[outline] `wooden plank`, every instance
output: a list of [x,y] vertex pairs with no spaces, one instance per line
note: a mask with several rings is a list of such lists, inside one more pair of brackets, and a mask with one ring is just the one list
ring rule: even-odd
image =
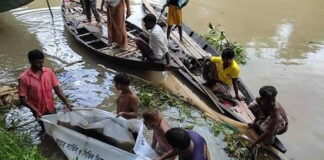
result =
[[104,48],[98,49],[98,51],[103,51],[111,48],[107,47],[106,47]]
[[197,51],[197,53],[201,55],[203,57],[209,57],[210,55],[210,54],[203,50],[186,32],[183,32],[183,39],[187,41],[192,47],[193,48]]
[[[184,39],[184,43],[182,43],[180,42],[180,38],[178,34],[175,33],[173,34],[177,41],[176,41],[179,45],[179,43],[184,47],[182,47],[183,49],[186,48],[187,52],[185,50],[185,54],[186,52],[187,54],[192,56],[197,59],[199,59],[203,57],[196,51],[198,50],[194,48],[190,43],[190,42],[187,41],[189,40]],[[171,32],[175,32],[177,31],[173,31]]]
[[125,58],[131,55],[133,55],[137,53],[135,51],[137,50],[134,50],[132,51],[127,52],[127,54],[125,54],[119,57],[124,58]]
[[101,40],[98,39],[97,39],[87,42],[84,43],[90,44],[95,42],[99,42]]
[[123,55],[130,53],[128,52],[133,52],[137,50],[137,49],[133,47],[128,47],[130,48],[126,51],[117,53],[117,54],[114,55],[120,57],[125,56]]
[[119,50],[117,49],[110,49],[106,51],[101,52],[108,55],[113,56],[119,52]]

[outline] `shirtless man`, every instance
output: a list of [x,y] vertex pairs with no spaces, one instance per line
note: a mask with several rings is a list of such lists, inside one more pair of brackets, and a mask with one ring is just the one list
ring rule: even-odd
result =
[[205,139],[195,131],[186,131],[185,129],[181,128],[173,128],[169,130],[168,130],[165,135],[166,138],[170,144],[172,146],[176,149],[175,153],[179,155],[179,160],[211,160],[208,148]]
[[286,113],[284,109],[281,105],[280,103],[276,102],[276,98],[277,92],[276,88],[272,86],[265,86],[261,88],[260,87],[259,93],[261,97],[256,98],[256,101],[252,102],[249,106],[249,108],[253,113],[256,117],[256,119],[253,124],[249,124],[249,126],[254,126],[259,130],[261,131],[261,135],[253,142],[247,147],[251,149],[256,145],[262,142],[265,145],[272,145],[277,134],[282,134],[286,132],[288,128],[288,121]]
[[153,131],[153,135],[151,147],[156,150],[157,154],[162,157],[158,157],[154,159],[156,160],[166,160],[164,159],[174,160],[176,156],[172,156],[174,152],[173,148],[168,142],[164,135],[171,128],[169,124],[162,117],[161,113],[156,109],[150,109],[143,113],[144,123],[148,129],[152,129]]
[[117,115],[126,118],[126,119],[135,118],[137,117],[138,108],[138,104],[139,104],[137,96],[134,94],[132,92],[129,88],[130,83],[131,79],[126,73],[120,73],[114,77],[114,80],[116,89],[121,91],[116,101],[117,105]]

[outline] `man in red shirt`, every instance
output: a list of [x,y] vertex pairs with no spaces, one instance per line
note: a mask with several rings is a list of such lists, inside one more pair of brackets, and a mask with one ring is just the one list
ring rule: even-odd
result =
[[59,82],[57,78],[52,70],[43,66],[44,60],[44,53],[38,50],[33,50],[28,53],[28,57],[31,67],[25,71],[21,74],[18,80],[19,84],[18,89],[19,97],[21,102],[32,111],[33,115],[36,119],[42,128],[41,133],[45,131],[43,123],[39,119],[42,115],[51,114],[56,112],[54,105],[52,90],[54,90],[57,96],[63,101],[66,106],[71,112],[72,106],[68,103],[59,86]]

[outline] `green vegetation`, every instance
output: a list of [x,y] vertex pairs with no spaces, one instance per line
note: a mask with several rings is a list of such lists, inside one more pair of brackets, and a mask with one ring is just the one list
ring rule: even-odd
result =
[[225,32],[218,29],[219,25],[215,26],[210,23],[209,26],[209,30],[207,34],[203,35],[203,38],[210,44],[211,44],[220,54],[222,50],[226,48],[231,48],[234,50],[235,54],[235,61],[239,63],[240,64],[246,64],[247,62],[247,57],[244,53],[244,47],[240,44],[237,42],[230,42],[223,33]]
[[135,79],[132,84],[138,92],[137,95],[140,101],[140,114],[144,109],[151,108],[156,108],[160,110],[166,110],[168,106],[170,106],[178,108],[180,112],[180,116],[178,120],[181,122],[185,119],[189,118],[193,120],[190,124],[182,127],[189,130],[193,129],[197,125],[211,125],[216,138],[220,134],[222,134],[227,145],[224,149],[228,154],[231,157],[238,160],[248,160],[252,159],[259,160],[279,160],[280,158],[270,151],[261,147],[252,153],[247,149],[248,141],[242,138],[240,133],[238,129],[231,125],[227,123],[223,122],[216,122],[209,119],[206,119],[202,121],[193,117],[192,114],[194,111],[194,107],[181,98],[171,94],[161,88],[158,88],[148,83],[146,83],[134,76],[133,78]]
[[228,145],[224,148],[227,153],[232,157],[239,160],[251,160],[249,159],[258,160],[280,160],[280,158],[269,150],[263,147],[258,146],[254,148],[252,152],[247,149],[247,147],[249,143],[250,142],[243,138],[242,137],[238,129],[231,125],[225,122],[215,122],[214,125],[214,135],[217,136],[220,134],[224,135],[224,140],[227,144]]
[[[143,83],[143,81],[138,81],[133,81],[133,85],[139,93],[137,94],[140,101],[140,105],[142,109],[147,108],[157,108],[161,110],[166,110],[165,106],[171,106],[179,108],[180,113],[180,119],[179,117],[180,122],[187,118],[192,118],[191,114],[193,110],[192,106],[186,102],[180,99],[175,96],[169,94],[161,89],[158,89],[152,85],[147,83]],[[240,138],[239,137],[239,131],[234,127],[226,123],[214,122],[214,129],[215,137],[221,133],[224,135],[224,139],[227,143],[227,147],[225,149],[231,157],[236,158],[240,160],[249,159],[251,153],[247,149],[248,142]],[[195,125],[196,125],[202,122],[195,121],[191,124],[183,127],[189,130],[193,129]],[[206,120],[204,123],[205,126],[207,121],[207,125],[209,125],[209,120]]]
[[139,98],[139,105],[142,109],[153,108],[157,108],[161,110],[166,110],[167,108],[166,107],[170,106],[178,108],[180,112],[180,115],[179,120],[182,121],[186,118],[189,118],[193,116],[191,116],[192,106],[188,103],[182,100],[175,96],[172,96],[162,89],[158,89],[154,86],[148,83],[144,83],[144,82],[140,80],[140,81],[135,80],[133,83],[134,86],[139,93],[136,94]]
[[248,141],[242,138],[239,132],[236,128],[232,126],[227,123],[221,122],[215,122],[214,127],[214,132],[215,136],[219,136],[217,135],[222,134],[224,135],[224,141],[228,142],[227,143],[227,146],[225,147],[225,151],[231,156],[234,158],[241,160],[247,160],[251,159],[251,154],[247,147],[249,143]]
[[29,134],[23,133],[9,132],[4,129],[4,125],[3,116],[0,116],[0,159],[13,160],[44,160],[45,158],[40,155],[36,146],[34,145],[32,140]]

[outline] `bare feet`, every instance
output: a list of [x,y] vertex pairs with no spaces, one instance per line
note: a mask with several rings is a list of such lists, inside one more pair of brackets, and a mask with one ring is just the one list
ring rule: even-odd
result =
[[101,22],[97,22],[96,27],[99,27],[103,24]]
[[121,51],[122,52],[127,51],[129,49],[128,46],[124,46],[116,44],[118,45],[115,46],[111,48],[113,49],[117,49]]
[[118,49],[122,52],[128,51],[129,47],[128,49],[128,46],[122,46]]

